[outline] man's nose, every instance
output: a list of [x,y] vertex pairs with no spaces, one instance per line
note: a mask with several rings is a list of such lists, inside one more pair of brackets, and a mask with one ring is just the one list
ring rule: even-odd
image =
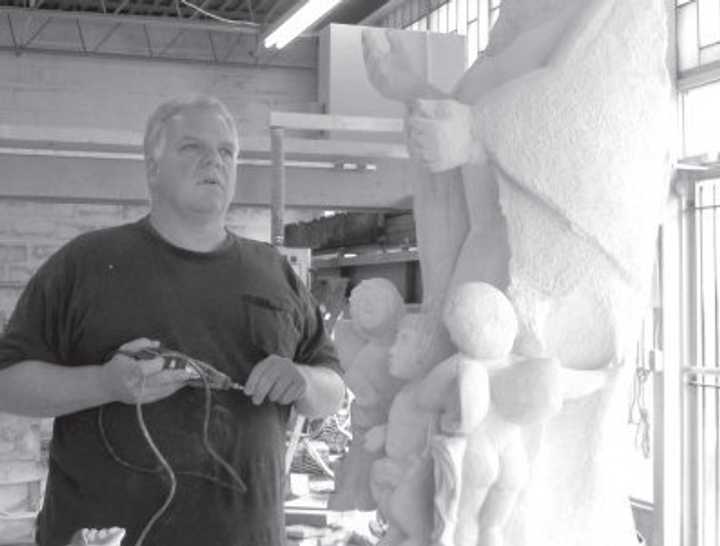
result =
[[204,164],[210,164],[214,165],[221,166],[223,162],[220,150],[216,149],[213,147],[208,147],[204,150],[203,159]]

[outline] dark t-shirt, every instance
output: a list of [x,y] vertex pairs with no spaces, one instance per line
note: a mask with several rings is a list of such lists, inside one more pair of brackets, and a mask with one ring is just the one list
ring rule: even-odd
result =
[[[324,331],[317,307],[286,261],[272,246],[230,235],[221,250],[204,253],[188,251],[169,244],[145,220],[84,235],[66,245],[40,268],[25,290],[0,342],[0,369],[29,358],[70,366],[97,365],[105,362],[122,343],[144,336],[211,364],[243,385],[256,362],[273,353],[307,364],[327,366],[339,372],[336,354]],[[243,393],[213,391],[208,433],[209,445],[234,468],[247,487],[245,494],[233,488],[233,478],[210,454],[203,442],[205,390],[188,386],[165,400],[143,406],[144,418],[152,438],[177,475],[178,486],[174,501],[148,534],[145,546],[275,546],[284,543],[283,496],[283,468],[288,407],[268,402],[255,407]],[[50,452],[50,469],[44,505],[38,519],[38,543],[44,546],[65,545],[73,532],[82,527],[127,527],[126,544],[134,544],[144,526],[165,501],[170,483],[142,434],[134,405],[113,403],[56,418]]]

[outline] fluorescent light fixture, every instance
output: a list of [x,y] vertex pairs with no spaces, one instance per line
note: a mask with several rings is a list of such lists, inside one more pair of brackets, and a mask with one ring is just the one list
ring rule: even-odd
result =
[[297,9],[265,38],[263,43],[265,48],[269,49],[273,47],[280,49],[284,47],[302,32],[312,25],[343,0],[307,0],[304,4]]

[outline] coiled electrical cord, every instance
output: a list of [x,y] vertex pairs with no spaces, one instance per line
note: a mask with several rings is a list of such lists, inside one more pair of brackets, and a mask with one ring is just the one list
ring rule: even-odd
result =
[[177,486],[177,475],[185,475],[205,479],[219,486],[229,488],[242,494],[248,491],[245,483],[232,466],[219,455],[212,446],[208,438],[212,399],[211,386],[201,366],[186,355],[182,355],[199,375],[202,380],[205,394],[205,407],[203,423],[203,444],[206,450],[217,463],[230,474],[234,484],[222,481],[213,476],[198,472],[184,471],[175,472],[154,441],[150,433],[144,418],[141,401],[144,389],[144,377],[140,389],[140,400],[136,402],[135,407],[139,426],[146,442],[163,469],[148,469],[128,462],[121,458],[114,449],[106,435],[103,418],[104,406],[100,407],[98,413],[98,427],[104,446],[112,458],[120,465],[136,472],[149,473],[156,473],[164,470],[170,481],[170,488],[164,502],[148,521],[144,527],[134,546],[141,546],[152,528],[167,510],[175,497]]

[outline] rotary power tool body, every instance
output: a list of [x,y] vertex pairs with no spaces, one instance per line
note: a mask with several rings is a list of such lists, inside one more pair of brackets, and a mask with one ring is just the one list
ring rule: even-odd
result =
[[163,363],[163,369],[172,370],[186,370],[189,374],[188,386],[201,388],[208,387],[215,390],[233,390],[244,391],[244,387],[225,374],[206,362],[193,358],[181,352],[161,346],[157,347],[147,347],[136,351],[118,350],[117,353],[139,360],[149,360],[162,357]]

